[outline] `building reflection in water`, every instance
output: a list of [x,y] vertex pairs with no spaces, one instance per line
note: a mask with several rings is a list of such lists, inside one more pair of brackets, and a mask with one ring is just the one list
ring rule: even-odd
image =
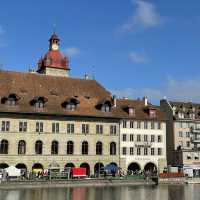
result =
[[0,190],[0,200],[195,200],[199,199],[200,187],[197,185],[166,185],[152,186],[141,186],[107,187],[87,187],[65,188],[54,188],[32,189],[8,190]]

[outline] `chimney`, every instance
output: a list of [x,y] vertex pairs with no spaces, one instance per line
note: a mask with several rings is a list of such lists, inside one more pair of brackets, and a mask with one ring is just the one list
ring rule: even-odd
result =
[[113,95],[113,107],[116,107],[117,105],[117,100],[116,95]]
[[148,99],[146,95],[144,98],[143,96],[144,105],[147,106],[148,106]]
[[87,74],[84,75],[85,80],[88,80],[89,79],[89,75]]

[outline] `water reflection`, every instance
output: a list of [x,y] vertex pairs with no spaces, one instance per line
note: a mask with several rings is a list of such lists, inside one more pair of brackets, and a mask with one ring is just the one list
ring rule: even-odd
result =
[[191,200],[195,200],[199,199],[200,187],[199,185],[161,185],[159,186],[139,186],[117,187],[103,187],[91,188],[87,187],[71,188],[58,188],[36,189],[31,189],[9,190],[0,190],[0,200],[134,200]]

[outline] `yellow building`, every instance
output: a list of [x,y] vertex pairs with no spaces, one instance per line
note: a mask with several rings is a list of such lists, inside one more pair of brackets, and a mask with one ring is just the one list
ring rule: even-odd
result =
[[68,58],[64,57],[59,50],[59,39],[54,32],[49,41],[49,51],[38,61],[38,68],[37,72],[31,72],[27,73],[2,71],[0,73],[0,97],[1,101],[0,106],[0,168],[4,168],[9,165],[13,165],[19,168],[24,168],[30,171],[33,169],[43,169],[48,168],[52,165],[56,165],[63,169],[67,166],[83,166],[87,168],[87,173],[92,174],[100,168],[110,163],[119,164],[119,139],[118,112],[114,105],[115,99],[112,98],[111,94],[102,87],[99,83],[94,80],[73,78],[69,78],[69,65]]

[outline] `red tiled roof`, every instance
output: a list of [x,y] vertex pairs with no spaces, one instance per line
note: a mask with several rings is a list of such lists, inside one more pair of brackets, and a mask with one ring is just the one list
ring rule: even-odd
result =
[[[117,100],[117,107],[112,107],[110,112],[103,112],[99,109],[97,109],[97,105],[105,100],[110,100],[112,103],[112,97],[110,92],[109,92],[96,81],[94,80],[89,80],[74,78],[55,76],[51,76],[35,73],[24,73],[16,72],[0,71],[0,99],[7,96],[12,93],[17,95],[21,98],[17,102],[17,106],[9,106],[0,102],[0,113],[33,113],[67,116],[74,116],[97,117],[121,119],[122,118],[133,118],[124,110],[124,106],[133,106],[136,110],[136,114],[134,118],[141,120],[151,120],[148,114],[145,110],[144,101],[142,100]],[[77,107],[74,111],[68,111],[61,106],[68,98],[76,98],[80,102]],[[31,106],[30,101],[36,97],[43,97],[47,99],[44,108],[37,110],[35,106]],[[156,107],[157,116],[154,120],[165,120],[164,114]]]

